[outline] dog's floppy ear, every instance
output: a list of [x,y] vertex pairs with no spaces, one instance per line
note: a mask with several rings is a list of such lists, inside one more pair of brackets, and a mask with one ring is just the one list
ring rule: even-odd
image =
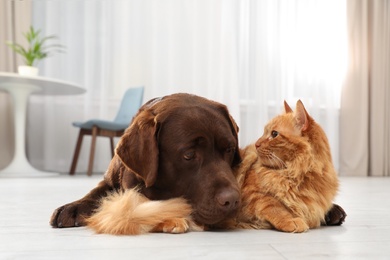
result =
[[223,111],[229,121],[232,131],[233,134],[237,141],[237,144],[235,148],[235,153],[233,161],[233,166],[234,166],[238,165],[241,161],[242,159],[240,153],[238,141],[238,136],[239,128],[234,119],[230,114],[226,106],[224,105],[222,105]]
[[242,160],[240,153],[238,141],[238,136],[239,128],[232,116],[229,113],[229,117],[232,127],[232,128],[234,131],[233,133],[237,140],[237,145],[235,151],[234,159],[233,161],[233,165],[238,165]]
[[146,187],[152,186],[156,180],[158,168],[158,146],[156,137],[157,127],[157,123],[153,114],[148,110],[143,110],[135,117],[132,123],[121,138],[117,146],[115,151],[122,162],[128,169],[139,177],[143,179]]

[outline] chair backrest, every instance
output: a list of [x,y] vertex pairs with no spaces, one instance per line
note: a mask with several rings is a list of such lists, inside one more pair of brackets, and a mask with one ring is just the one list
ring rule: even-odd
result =
[[115,122],[123,124],[129,124],[134,116],[137,112],[140,107],[141,107],[143,100],[144,87],[142,85],[141,87],[131,88],[128,89],[125,93],[122,99],[119,110],[114,120]]

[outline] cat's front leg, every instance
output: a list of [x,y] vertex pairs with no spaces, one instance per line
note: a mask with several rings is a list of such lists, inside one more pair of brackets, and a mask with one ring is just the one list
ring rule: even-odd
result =
[[297,217],[295,218],[285,220],[282,222],[277,224],[278,228],[277,229],[284,232],[296,233],[300,233],[305,232],[308,230],[309,230],[309,226],[306,223],[302,218]]
[[184,233],[190,231],[204,231],[205,227],[201,225],[197,225],[192,219],[187,217],[188,218],[174,218],[166,220],[161,223],[157,224],[151,231],[152,232],[161,232],[166,233],[177,234]]
[[257,210],[257,214],[260,219],[264,219],[270,223],[274,228],[280,231],[287,232],[296,233],[306,232],[309,228],[308,224],[302,218],[294,216],[289,209],[284,206],[281,202],[276,199],[272,197],[264,196],[258,204]]

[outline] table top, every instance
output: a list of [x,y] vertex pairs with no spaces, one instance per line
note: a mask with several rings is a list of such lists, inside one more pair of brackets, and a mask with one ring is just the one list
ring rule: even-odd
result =
[[40,89],[31,94],[38,95],[70,95],[81,94],[86,92],[86,90],[76,83],[64,81],[56,79],[46,77],[38,76],[22,76],[16,73],[0,72],[0,89],[10,89],[10,87],[16,87],[19,85],[27,86],[26,85],[38,87]]

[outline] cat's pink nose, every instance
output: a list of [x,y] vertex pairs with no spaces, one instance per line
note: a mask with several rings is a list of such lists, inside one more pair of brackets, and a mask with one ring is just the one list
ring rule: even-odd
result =
[[264,142],[266,138],[265,139],[264,135],[258,139],[255,143],[255,147],[258,148],[260,147],[263,142]]

